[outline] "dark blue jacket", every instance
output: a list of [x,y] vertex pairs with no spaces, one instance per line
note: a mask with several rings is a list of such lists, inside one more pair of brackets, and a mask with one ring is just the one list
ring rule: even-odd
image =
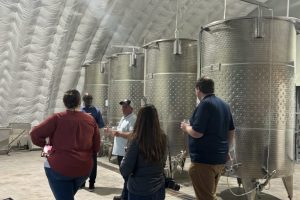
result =
[[99,109],[93,106],[89,106],[91,107],[83,107],[81,110],[84,112],[91,114],[94,118],[99,128],[104,128],[105,125],[100,111]]
[[128,181],[127,186],[129,191],[134,194],[144,196],[150,195],[156,192],[160,189],[165,186],[164,167],[166,157],[162,160],[158,162],[150,162],[144,159],[143,155],[139,151],[139,146],[136,140],[130,142],[128,149],[125,156],[122,161],[120,167],[120,171],[123,177],[128,177]]

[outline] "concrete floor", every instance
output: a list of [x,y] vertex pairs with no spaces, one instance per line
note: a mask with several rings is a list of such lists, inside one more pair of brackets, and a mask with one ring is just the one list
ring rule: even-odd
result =
[[[43,168],[43,162],[44,158],[40,158],[40,151],[14,151],[16,152],[11,152],[9,156],[5,155],[0,155],[0,200],[10,197],[15,200],[49,200],[54,199],[48,184]],[[96,188],[94,192],[90,192],[85,189],[79,190],[75,197],[78,200],[112,200],[114,196],[120,194],[122,187],[123,181],[118,171],[117,165],[108,162],[107,158],[103,157],[98,159],[98,174],[96,184]],[[222,177],[217,190],[218,200],[234,200],[245,199],[245,197],[236,197],[231,194],[228,185],[230,186],[231,190],[237,193],[241,193],[244,191],[236,184],[236,179],[232,178]],[[287,194],[281,179],[272,179],[268,190],[264,190],[258,199],[265,200],[276,200],[280,199],[287,200]],[[182,185],[179,193],[172,190],[167,190],[166,199],[194,199],[194,192],[189,180],[185,174],[176,180]],[[294,200],[300,200],[300,165],[296,165],[296,168],[294,176]]]

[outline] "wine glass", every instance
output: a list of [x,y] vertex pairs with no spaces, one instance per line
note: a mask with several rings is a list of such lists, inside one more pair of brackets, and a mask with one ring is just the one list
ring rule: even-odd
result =
[[188,124],[189,125],[190,124],[189,119],[183,119],[183,121],[181,122]]

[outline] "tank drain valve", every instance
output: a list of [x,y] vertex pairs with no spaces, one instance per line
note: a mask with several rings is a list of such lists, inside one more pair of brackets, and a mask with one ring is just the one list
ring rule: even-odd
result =
[[266,178],[266,180],[262,183],[257,182],[256,184],[256,188],[258,192],[260,192],[264,189],[267,184],[268,186],[268,184],[273,176],[275,175],[277,171],[275,170],[274,170],[270,173],[269,174],[268,170],[263,167],[262,169],[267,173]]

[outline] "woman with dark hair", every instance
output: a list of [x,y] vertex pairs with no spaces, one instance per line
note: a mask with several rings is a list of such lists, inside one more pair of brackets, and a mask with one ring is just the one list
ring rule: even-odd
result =
[[63,101],[67,111],[54,114],[37,126],[33,128],[30,134],[33,143],[38,146],[43,147],[47,144],[46,139],[49,138],[49,144],[52,148],[46,155],[47,159],[45,160],[44,167],[47,178],[51,189],[56,199],[57,200],[73,200],[77,191],[84,181],[87,179],[91,172],[93,165],[92,155],[100,150],[100,136],[98,127],[93,117],[80,111],[81,98],[80,93],[76,90],[69,90],[64,94]]
[[123,177],[129,177],[127,186],[129,193],[128,200],[161,200],[165,199],[165,185],[164,168],[166,157],[166,144],[167,140],[166,136],[162,130],[160,125],[156,108],[152,105],[146,105],[139,110],[136,121],[127,152],[121,163],[120,170]]

